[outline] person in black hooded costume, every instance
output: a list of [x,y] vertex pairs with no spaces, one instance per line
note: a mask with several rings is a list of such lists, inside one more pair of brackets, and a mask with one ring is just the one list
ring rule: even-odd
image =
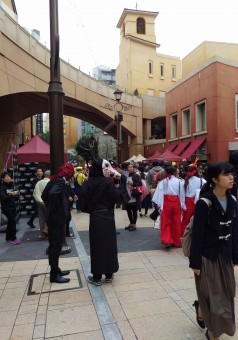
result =
[[[105,283],[110,283],[114,277],[113,273],[117,272],[119,268],[117,246],[114,212],[114,205],[119,202],[121,194],[119,189],[116,188],[110,177],[118,178],[122,176],[114,170],[108,161],[101,159],[95,159],[92,163],[92,167],[90,171],[88,180],[84,181],[82,188],[82,192],[79,198],[82,211],[90,214],[89,230],[91,269],[92,276],[88,276],[88,282],[95,285],[100,286],[103,273],[106,277]],[[123,182],[123,177],[121,179]]]

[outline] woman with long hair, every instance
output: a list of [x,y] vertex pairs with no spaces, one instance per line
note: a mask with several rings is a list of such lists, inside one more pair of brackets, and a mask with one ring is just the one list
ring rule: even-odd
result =
[[198,302],[196,306],[197,315],[201,321],[202,317],[207,328],[206,338],[212,340],[216,340],[224,333],[233,336],[236,328],[235,321],[234,301],[235,293],[235,288],[234,265],[238,265],[238,234],[237,203],[235,197],[232,197],[230,190],[233,187],[234,181],[233,173],[234,169],[230,163],[225,162],[214,163],[209,165],[207,174],[208,180],[201,190],[200,197],[210,201],[210,206],[204,200],[200,200],[196,203],[192,233],[192,238],[189,261],[189,266],[194,271]]
[[184,205],[184,192],[181,181],[175,177],[176,168],[172,166],[170,166],[165,169],[166,173],[166,178],[161,181],[157,187],[152,199],[153,202],[156,203],[160,211],[161,217],[161,243],[165,245],[168,248],[172,246],[181,247],[181,209]]
[[195,164],[189,166],[186,175],[185,179],[182,184],[185,194],[185,204],[184,206],[182,219],[181,226],[181,237],[184,233],[184,231],[186,227],[189,223],[191,218],[194,214],[195,208],[195,201],[196,191],[201,189],[202,187],[206,182],[203,178],[198,178],[197,173],[197,167]]

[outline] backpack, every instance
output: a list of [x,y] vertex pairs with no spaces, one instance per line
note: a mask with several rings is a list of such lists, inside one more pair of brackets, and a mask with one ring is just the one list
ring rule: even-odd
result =
[[[194,216],[192,216],[189,223],[185,229],[183,236],[181,239],[183,253],[185,257],[189,257],[190,255],[190,249],[191,245],[192,233],[193,222]],[[207,204],[209,208],[210,208],[212,204],[211,200],[204,198],[199,198],[202,200]]]

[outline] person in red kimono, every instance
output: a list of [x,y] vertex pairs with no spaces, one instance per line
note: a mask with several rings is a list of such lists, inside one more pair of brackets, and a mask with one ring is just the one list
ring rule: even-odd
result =
[[206,180],[197,176],[197,168],[196,164],[193,164],[188,167],[187,175],[185,179],[182,183],[184,192],[185,192],[185,201],[183,214],[181,226],[181,237],[184,233],[185,229],[189,223],[192,216],[194,215],[196,199],[196,195],[199,196],[199,193],[202,187],[206,182]]
[[174,166],[170,166],[166,168],[166,178],[159,183],[153,196],[152,201],[157,204],[161,215],[161,243],[165,245],[168,249],[169,247],[174,246],[181,247],[181,210],[184,206],[184,191],[182,187],[182,183],[179,179],[175,177],[176,170]]

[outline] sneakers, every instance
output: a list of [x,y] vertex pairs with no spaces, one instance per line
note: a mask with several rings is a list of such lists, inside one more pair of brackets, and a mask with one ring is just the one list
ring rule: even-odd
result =
[[130,226],[128,230],[131,231],[136,231],[138,229],[134,226]]
[[17,245],[21,243],[21,240],[17,239],[10,241],[11,244]]
[[27,225],[31,227],[29,228],[36,228],[36,226],[32,223],[34,222],[27,222]]
[[107,283],[111,283],[112,282],[114,278],[114,274],[113,273],[111,277],[106,277],[105,282]]
[[95,281],[93,277],[94,276],[88,276],[87,281],[91,284],[98,286],[101,286],[102,285],[101,280],[99,280]]

